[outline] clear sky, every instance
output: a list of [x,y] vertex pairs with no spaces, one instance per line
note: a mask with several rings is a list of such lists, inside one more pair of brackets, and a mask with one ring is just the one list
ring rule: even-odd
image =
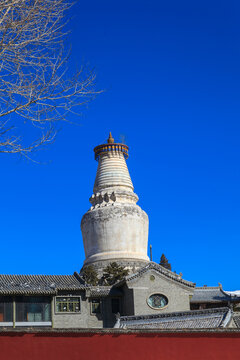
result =
[[105,141],[110,130],[117,141],[124,137],[130,149],[129,169],[141,207],[148,213],[150,222],[149,242],[153,247],[153,260],[158,262],[162,253],[166,255],[175,271],[183,273],[183,277],[199,284],[217,285],[220,281],[226,291],[240,289],[239,272],[240,230],[240,67],[240,2],[232,0],[226,1],[130,0],[114,1],[81,0],[71,9],[69,27],[72,31],[68,40],[72,45],[71,70],[84,63],[96,70],[99,89],[105,89],[104,93],[91,103],[79,119],[69,114],[69,120],[77,121],[81,126],[63,125],[56,142],[51,146],[37,155],[40,165],[20,159],[14,155],[1,155],[1,206],[1,258],[0,273],[53,274],[70,274],[80,269],[84,259],[84,253],[80,229],[80,219],[90,206],[88,199],[91,195],[97,166],[94,160],[93,147]]

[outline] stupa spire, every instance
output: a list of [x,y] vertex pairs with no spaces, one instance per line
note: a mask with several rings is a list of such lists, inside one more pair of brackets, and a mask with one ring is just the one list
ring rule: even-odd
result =
[[128,146],[124,144],[120,143],[115,143],[113,138],[111,132],[110,132],[108,140],[106,144],[101,144],[94,148],[95,158],[98,162],[98,168],[95,181],[93,192],[95,193],[100,192],[107,188],[124,188],[128,191],[133,192],[133,186],[127,166],[125,159],[129,158],[128,157]]
[[114,143],[114,137],[113,139],[112,135],[110,131],[108,139],[108,144],[110,144]]

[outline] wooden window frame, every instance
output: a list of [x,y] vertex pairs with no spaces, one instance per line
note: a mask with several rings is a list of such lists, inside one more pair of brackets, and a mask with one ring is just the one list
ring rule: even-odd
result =
[[[95,316],[103,314],[102,313],[102,303],[101,299],[96,297],[97,298],[91,298],[90,301],[90,314]],[[93,312],[93,306],[92,308],[93,302],[93,300],[98,300],[99,302],[100,307],[100,311],[98,312]]]
[[[56,315],[61,314],[80,314],[81,312],[81,296],[77,295],[78,296],[67,296],[62,295],[58,296],[55,296],[55,301],[54,299],[55,307],[55,313]],[[65,298],[67,299],[66,301],[67,311],[58,311],[57,309],[57,305],[58,307],[57,300],[60,298]],[[74,302],[68,299],[71,299],[76,299],[77,297],[78,301],[74,301],[75,305],[76,305],[77,302],[79,305],[79,310],[77,311],[73,311],[69,310],[69,305]]]

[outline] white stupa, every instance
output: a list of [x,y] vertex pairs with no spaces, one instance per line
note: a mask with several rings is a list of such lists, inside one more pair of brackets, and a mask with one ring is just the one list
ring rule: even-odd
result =
[[111,261],[116,261],[124,264],[145,263],[150,260],[147,255],[148,239],[148,215],[136,204],[138,197],[133,191],[133,186],[126,163],[128,156],[128,147],[124,144],[115,143],[110,132],[107,144],[100,145],[94,148],[95,158],[98,162],[98,167],[93,192],[90,201],[92,205],[88,212],[82,217],[81,226],[85,252],[85,260],[84,265],[89,264],[105,263]]

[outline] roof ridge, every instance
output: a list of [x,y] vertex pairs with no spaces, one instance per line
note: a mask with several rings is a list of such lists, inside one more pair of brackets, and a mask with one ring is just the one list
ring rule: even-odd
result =
[[174,280],[183,284],[184,285],[191,287],[195,287],[196,284],[190,281],[182,279],[182,278],[180,275],[173,272],[154,262],[149,262],[148,264],[139,269],[136,273],[126,276],[124,280],[121,281],[117,284],[119,285],[125,281],[131,280],[137,277],[149,269],[153,269],[160,272],[161,274],[165,275],[173,280]]
[[89,285],[85,284],[84,280],[79,273],[75,271],[73,274],[74,277],[79,281],[81,285],[85,285],[87,288],[88,286]]
[[235,295],[233,290],[233,292],[229,291],[224,291],[226,290],[221,289],[221,292],[225,295],[232,299],[239,299],[240,297],[240,296],[236,294]]
[[207,290],[206,289],[208,290],[215,289],[221,289],[221,287],[219,286],[202,286],[198,287],[195,287],[196,290],[201,289]]
[[27,276],[34,277],[38,276],[38,277],[42,276],[46,277],[44,276],[73,276],[73,274],[0,274],[0,278],[2,276]]
[[224,328],[228,325],[232,318],[233,317],[232,310],[229,308],[228,312],[225,314],[220,324],[221,325],[219,326]]

